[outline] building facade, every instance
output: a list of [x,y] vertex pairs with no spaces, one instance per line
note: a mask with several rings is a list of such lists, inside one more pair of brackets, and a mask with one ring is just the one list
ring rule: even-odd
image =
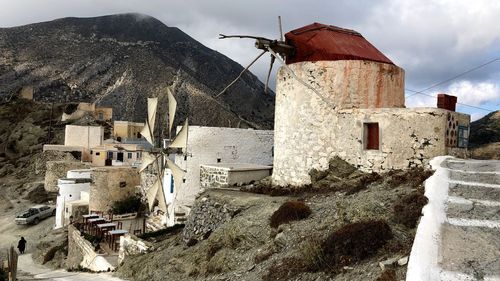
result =
[[299,186],[311,183],[309,172],[312,169],[324,170],[328,168],[329,159],[338,156],[362,170],[379,172],[394,169],[404,169],[417,166],[428,167],[430,158],[441,155],[465,155],[470,121],[469,115],[439,108],[422,108],[406,109],[404,102],[404,72],[355,31],[318,24],[317,23],[286,33],[287,42],[296,48],[295,56],[286,59],[287,66],[301,81],[297,80],[285,67],[280,68],[277,75],[276,98],[273,183],[277,185],[290,185]]

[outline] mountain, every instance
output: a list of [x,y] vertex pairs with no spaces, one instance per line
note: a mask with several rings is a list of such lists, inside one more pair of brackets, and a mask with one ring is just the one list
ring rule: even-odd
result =
[[471,147],[475,147],[481,145],[487,144],[489,143],[500,142],[500,111],[496,111],[488,114],[482,118],[471,123],[471,131],[469,141]]
[[160,112],[167,112],[166,87],[174,84],[174,94],[178,102],[178,113],[174,124],[179,125],[187,116],[193,125],[236,127],[236,126],[272,129],[274,117],[274,94],[264,95],[264,85],[252,74],[247,72],[228,92],[215,99],[215,95],[234,79],[243,68],[227,57],[206,47],[175,27],[169,27],[153,17],[136,14],[121,14],[90,18],[65,18],[52,21],[9,28],[0,28],[0,100],[7,101],[18,94],[24,86],[32,86],[34,90],[34,100],[42,102],[70,103],[75,102],[95,102],[103,106],[112,106],[115,120],[144,121],[146,117],[147,97],[158,96],[160,100]]

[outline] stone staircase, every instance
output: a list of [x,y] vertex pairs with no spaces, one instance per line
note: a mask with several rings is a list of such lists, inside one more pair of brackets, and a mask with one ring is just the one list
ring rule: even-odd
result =
[[449,159],[444,164],[449,170],[449,185],[446,212],[446,220],[441,229],[440,261],[441,273],[441,280],[500,280],[500,161],[484,161]]

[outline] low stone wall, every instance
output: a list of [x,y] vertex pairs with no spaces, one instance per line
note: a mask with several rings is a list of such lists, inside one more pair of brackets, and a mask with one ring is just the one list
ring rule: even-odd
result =
[[[200,184],[202,188],[221,188],[238,185],[241,185],[260,180],[270,175],[271,166],[267,168],[255,167],[257,165],[248,164],[249,167],[245,168],[238,168],[222,166],[206,165],[200,165]],[[228,164],[229,166],[236,165],[244,166],[246,164]]]
[[91,168],[89,163],[84,163],[77,161],[47,161],[46,166],[45,182],[44,186],[46,191],[51,192],[58,192],[57,181],[61,178],[66,178],[68,170],[85,169]]
[[185,242],[194,239],[198,240],[198,241],[206,239],[213,231],[234,217],[241,209],[241,207],[231,202],[230,198],[226,198],[225,196],[212,196],[217,193],[205,192],[196,201],[189,215],[184,229],[182,234]]
[[121,265],[126,257],[132,255],[136,255],[148,252],[153,248],[152,244],[139,238],[134,235],[128,234],[120,237],[120,244],[118,260],[118,264]]
[[97,254],[94,250],[94,248],[89,241],[84,238],[81,234],[73,225],[68,225],[68,258],[66,263],[68,268],[75,268],[82,267],[96,272],[105,271],[112,271],[116,268],[110,264],[102,255]]
[[201,165],[200,168],[200,183],[202,188],[217,187],[224,187],[228,186],[229,170],[225,168],[220,167],[216,167]]

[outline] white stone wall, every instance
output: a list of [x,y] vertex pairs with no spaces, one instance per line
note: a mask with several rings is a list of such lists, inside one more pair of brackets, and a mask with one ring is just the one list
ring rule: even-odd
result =
[[200,168],[200,183],[202,188],[217,187],[224,187],[228,186],[229,169],[220,167],[216,167],[201,165]]
[[139,238],[134,235],[128,234],[124,234],[126,235],[120,236],[120,244],[118,258],[118,264],[121,265],[127,256],[140,254],[149,252],[153,247],[152,244]]
[[79,146],[84,148],[82,159],[84,161],[90,161],[90,148],[102,145],[104,136],[104,128],[99,126],[84,126],[70,125],[66,125],[65,130],[65,137],[64,146]]
[[68,202],[76,201],[81,199],[81,192],[90,192],[90,182],[76,183],[75,180],[67,179],[60,179],[58,184],[59,192],[56,202],[55,230],[64,226],[65,226],[65,219],[68,215],[69,210],[66,210],[65,205]]
[[[307,83],[321,94],[332,105],[337,109],[372,108],[403,108],[405,103],[404,92],[404,70],[392,64],[358,60],[338,60],[334,61],[300,62],[288,65],[301,80]],[[309,103],[311,95],[317,96],[312,90],[304,86],[289,74],[284,68],[280,68],[277,75],[277,86],[276,90],[277,96],[276,107],[280,105],[278,99],[294,102],[299,106],[304,102]],[[290,111],[290,117],[293,117],[294,113]]]
[[[460,125],[469,126],[470,119],[467,115],[436,108],[404,109],[404,71],[395,65],[365,61],[325,61],[323,62],[302,62],[289,65],[295,74],[321,94],[322,98],[294,78],[282,67],[278,72],[276,93],[275,132],[273,182],[279,185],[291,185],[298,186],[310,183],[309,171],[313,168],[321,170],[328,168],[329,159],[338,156],[365,171],[381,171],[391,169],[402,169],[414,166],[427,166],[429,160],[436,156],[451,153],[452,149],[445,146],[446,138],[447,114],[453,115]],[[379,142],[380,146],[378,150],[365,150],[364,123],[379,123]]]
[[271,166],[266,169],[244,169],[240,170],[236,169],[232,169],[228,167],[221,167],[206,165],[200,165],[200,183],[202,188],[221,188],[233,186],[238,185],[246,184],[252,181],[257,181],[262,179],[270,175]]
[[[418,166],[428,167],[428,161],[436,156],[450,154],[451,150],[445,146],[446,117],[449,111],[435,108],[403,109],[366,109],[333,111],[319,103],[302,104],[299,108],[293,108],[277,101],[276,121],[275,136],[275,154],[273,174],[273,183],[280,185],[285,185],[289,184],[298,186],[310,183],[309,171],[313,168],[323,170],[328,168],[329,159],[338,156],[362,170],[378,172],[393,169],[402,169]],[[364,150],[364,123],[379,123],[379,150]],[[469,126],[469,118],[463,118],[464,114],[452,112],[460,120],[464,120],[462,125]],[[290,120],[290,111],[298,118],[295,122]]]
[[187,171],[185,178],[185,182],[175,189],[175,209],[180,209],[184,211],[189,210],[194,203],[195,197],[201,190],[200,181],[200,165],[205,164],[226,163],[244,163],[264,165],[271,165],[273,161],[272,148],[273,150],[273,131],[269,130],[260,130],[216,127],[210,127],[190,126],[188,136],[187,154],[186,158],[180,155],[176,156],[175,161],[180,167]]
[[103,255],[100,255],[95,252],[93,247],[90,242],[86,240],[76,228],[71,225],[68,228],[68,259],[67,264],[69,268],[77,268],[79,264],[81,267],[86,268],[92,271],[98,272],[105,271],[112,271],[116,268],[106,260]]

